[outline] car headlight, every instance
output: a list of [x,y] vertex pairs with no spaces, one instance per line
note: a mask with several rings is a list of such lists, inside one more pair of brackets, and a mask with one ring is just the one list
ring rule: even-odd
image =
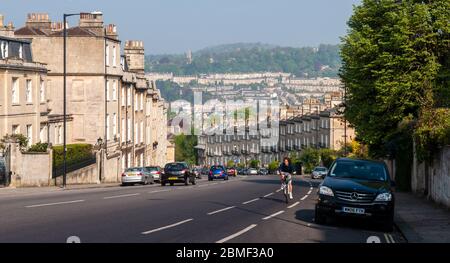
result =
[[321,186],[319,190],[319,193],[323,195],[332,196],[334,196],[334,194],[332,190],[328,187],[324,186]]
[[376,198],[375,201],[391,201],[392,199],[392,194],[390,193],[381,193],[383,194],[379,194]]

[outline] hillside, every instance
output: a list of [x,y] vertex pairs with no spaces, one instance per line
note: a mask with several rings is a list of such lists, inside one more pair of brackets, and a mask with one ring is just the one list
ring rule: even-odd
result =
[[257,43],[249,44],[238,43],[238,44],[223,45],[212,47],[197,51],[192,54],[192,63],[188,65],[188,61],[185,54],[169,55],[150,55],[146,57],[146,70],[149,72],[172,72],[176,75],[193,75],[213,73],[233,73],[262,72],[266,71],[291,73],[300,77],[336,77],[338,73],[341,63],[338,45],[321,45],[317,48],[307,47],[302,48],[280,47]]

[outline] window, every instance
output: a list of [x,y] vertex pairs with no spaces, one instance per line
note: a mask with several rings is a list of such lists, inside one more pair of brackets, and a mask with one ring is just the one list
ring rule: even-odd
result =
[[135,98],[134,103],[135,111],[139,110],[138,109],[138,94],[135,94]]
[[26,102],[28,103],[32,103],[32,82],[31,80],[27,80],[26,83]]
[[140,110],[143,111],[144,99],[143,101],[144,96],[142,93],[140,96]]
[[32,125],[27,125],[26,128],[26,136],[28,140],[28,145],[32,145],[33,144],[32,135],[33,137],[32,130]]
[[115,112],[113,115],[113,136],[116,137],[117,133],[117,115]]
[[58,142],[59,144],[63,144],[63,127],[61,126],[59,126],[58,131]]
[[130,141],[131,139],[131,128],[132,128],[131,124],[131,120],[132,119],[128,118],[127,123],[127,140]]
[[107,140],[110,140],[110,117],[108,113],[106,116],[106,132]]
[[116,46],[113,46],[113,58],[112,56],[113,62],[112,60],[113,64],[113,67],[116,67],[117,63],[116,62],[117,57],[116,54],[117,50]]
[[134,128],[134,140],[135,144],[138,144],[138,137],[139,139],[138,134],[139,136],[138,131],[138,125],[139,124],[135,123]]
[[12,81],[12,95],[11,93],[12,98],[12,100],[11,98],[13,104],[18,104],[20,103],[19,98],[19,79],[17,78],[13,78]]
[[4,58],[8,58],[8,42],[4,41],[1,41],[0,46],[0,54],[1,58],[6,59]]
[[143,167],[144,166],[143,162],[144,158],[143,153],[141,153],[140,156],[140,166]]
[[108,54],[110,53],[109,50],[109,45],[106,45],[106,55],[105,60],[106,66],[109,66],[110,55]]
[[46,129],[46,125],[42,125],[41,123],[40,130],[40,142],[43,143],[47,142]]
[[113,101],[116,101],[117,99],[117,81],[115,80],[113,81],[113,85],[112,94],[113,92],[112,97]]
[[131,104],[131,89],[129,86],[127,89],[127,105],[130,106]]
[[13,125],[12,128],[12,134],[16,135],[19,134],[20,134],[20,129],[19,125]]
[[140,123],[140,142],[143,143],[144,141],[144,131],[143,133],[144,129],[144,123],[142,120]]
[[122,142],[125,142],[126,132],[126,122],[124,118],[122,118],[122,122],[121,126],[122,124],[121,130]]
[[23,44],[20,44],[19,49],[19,58],[22,59],[23,59]]
[[126,98],[125,93],[125,89],[126,88],[122,87],[121,92],[121,105],[124,106],[125,106],[125,100]]
[[126,168],[126,156],[124,155],[123,154],[121,162],[122,164],[122,170],[125,170]]
[[41,103],[45,102],[45,83],[42,79],[40,82],[40,101]]
[[106,100],[109,101],[110,101],[110,82],[111,81],[107,80],[106,91]]
[[131,166],[131,153],[128,153],[127,160],[127,166]]

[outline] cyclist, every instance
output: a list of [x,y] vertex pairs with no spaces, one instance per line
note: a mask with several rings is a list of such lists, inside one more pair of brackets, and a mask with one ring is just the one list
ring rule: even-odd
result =
[[[287,157],[286,156],[283,160],[283,161],[279,168],[281,179],[282,181],[286,175],[287,179],[286,177],[287,182],[289,195],[290,200],[291,199],[293,199],[292,190],[293,190],[292,181],[292,175],[294,172],[294,168],[291,163],[291,160]],[[281,189],[283,190],[283,183]]]

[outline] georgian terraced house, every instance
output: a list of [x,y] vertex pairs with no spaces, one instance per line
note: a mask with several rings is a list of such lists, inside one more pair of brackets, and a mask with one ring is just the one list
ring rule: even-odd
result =
[[[102,182],[117,182],[124,168],[141,165],[164,165],[166,161],[167,129],[160,129],[161,123],[166,123],[166,105],[154,83],[146,79],[144,71],[144,44],[140,41],[125,41],[124,54],[121,54],[121,42],[115,25],[103,25],[103,14],[82,13],[77,26],[69,26],[67,32],[67,111],[68,115],[67,142],[96,144],[103,140],[105,175]],[[13,25],[3,26],[3,16],[0,16],[0,41],[2,52],[0,59],[0,136],[13,133],[21,133],[30,137],[30,143],[43,142],[59,145],[63,143],[63,26],[61,22],[52,22],[47,14],[34,13],[27,15],[26,25],[14,31]]]
[[[230,160],[247,165],[250,160],[260,160],[260,165],[266,167],[270,162],[282,160],[286,156],[290,156],[295,153],[298,154],[303,150],[307,148],[326,148],[337,150],[341,148],[347,138],[347,142],[351,142],[355,137],[355,132],[353,128],[349,127],[338,113],[335,107],[319,112],[315,112],[305,115],[300,115],[280,120],[277,124],[272,127],[267,123],[264,129],[260,128],[256,129],[257,133],[252,135],[247,132],[240,135],[236,134],[227,135],[225,134],[203,135],[199,136],[199,159],[201,165],[226,164]],[[251,130],[247,126],[246,131]]]

